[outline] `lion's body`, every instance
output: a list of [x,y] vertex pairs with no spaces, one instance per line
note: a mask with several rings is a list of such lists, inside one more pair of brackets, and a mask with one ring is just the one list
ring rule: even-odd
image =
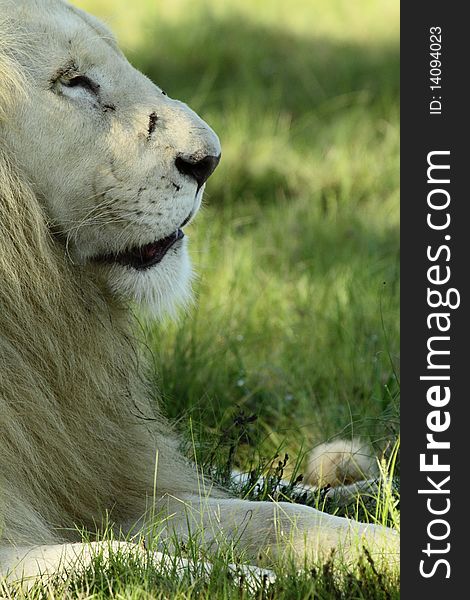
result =
[[[107,509],[120,522],[144,513],[146,495],[152,493],[153,472],[157,447],[152,430],[158,431],[159,479],[161,490],[173,493],[189,488],[185,473],[188,469],[179,458],[173,444],[166,441],[165,422],[157,413],[146,382],[145,358],[138,354],[127,310],[100,287],[91,273],[70,268],[63,254],[55,248],[44,222],[42,212],[29,188],[14,178],[1,177],[2,199],[0,206],[0,303],[2,316],[0,342],[0,491],[2,498],[2,537],[7,540],[41,542],[78,537],[72,526],[78,521],[93,528]],[[12,169],[3,162],[0,170]],[[15,502],[6,502],[5,498],[16,498]]]
[[[198,211],[203,189],[173,162],[181,153],[195,160],[219,153],[218,140],[211,130],[185,106],[166,97],[125,61],[105,29],[96,21],[59,0],[0,0],[0,575],[25,556],[17,548],[54,547],[59,561],[62,543],[81,541],[76,527],[97,528],[107,519],[123,532],[140,521],[151,503],[175,516],[172,528],[182,536],[188,533],[187,509],[195,511],[209,538],[218,536],[212,529],[214,517],[228,536],[243,523],[242,544],[256,556],[263,545],[275,545],[273,505],[223,498],[224,492],[212,489],[207,500],[202,498],[196,471],[179,455],[177,440],[158,409],[149,384],[146,361],[129,306],[129,296],[154,308],[159,313],[188,297],[189,269],[185,245],[178,240],[155,266],[136,269],[126,264],[132,244],[154,252],[154,244]],[[283,504],[281,521],[299,520],[303,532],[294,546],[298,552],[307,531],[315,551],[348,542],[349,522],[303,507]],[[64,61],[70,70],[87,71],[101,83],[93,84],[60,69]],[[366,528],[356,523],[355,531],[362,535]],[[34,555],[34,562],[41,571],[41,559]],[[154,123],[162,129],[152,138]],[[252,524],[244,523],[247,514],[252,515]],[[369,528],[371,539],[380,531]]]
[[[144,513],[148,497],[152,495],[154,470],[157,451],[159,456],[158,479],[161,493],[175,494],[197,489],[195,474],[179,455],[169,426],[158,412],[147,381],[146,363],[132,327],[132,317],[125,301],[112,295],[93,266],[75,266],[61,245],[52,237],[48,226],[49,216],[9,148],[3,144],[0,148],[0,396],[0,531],[2,539],[15,543],[47,543],[80,538],[73,526],[79,523],[94,529],[107,512],[120,525],[137,519]],[[13,56],[18,34],[6,18],[17,15],[12,3],[1,1],[0,26],[0,128],[4,129],[19,98],[28,96],[28,83]],[[59,2],[24,2],[24,10],[36,15],[43,4],[58,7]],[[24,53],[30,49],[25,41]]]

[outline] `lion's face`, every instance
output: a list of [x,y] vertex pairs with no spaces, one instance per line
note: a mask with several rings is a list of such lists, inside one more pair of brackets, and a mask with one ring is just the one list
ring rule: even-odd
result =
[[92,265],[105,277],[110,287],[116,294],[149,304],[159,311],[168,309],[189,295],[190,268],[183,228],[198,212],[206,180],[218,163],[220,150],[218,138],[208,125],[184,104],[169,97],[126,61],[108,30],[92,17],[58,0],[0,0],[1,7],[13,21],[21,41],[16,57],[23,66],[29,82],[27,96],[15,101],[8,120],[1,125],[2,136],[32,183],[45,208],[54,235],[77,267]]

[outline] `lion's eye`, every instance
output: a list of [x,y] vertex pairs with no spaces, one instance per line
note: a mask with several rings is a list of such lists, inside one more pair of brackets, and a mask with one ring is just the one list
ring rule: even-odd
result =
[[68,79],[61,80],[62,85],[69,88],[78,87],[82,88],[96,95],[99,90],[99,85],[86,76],[82,75],[79,75]]

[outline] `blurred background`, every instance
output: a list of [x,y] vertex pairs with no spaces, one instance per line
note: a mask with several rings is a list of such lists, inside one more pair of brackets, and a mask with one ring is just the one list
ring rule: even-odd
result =
[[193,259],[199,276],[196,283],[197,305],[176,323],[158,325],[149,333],[156,364],[155,383],[163,397],[164,409],[196,443],[192,445],[201,460],[213,461],[215,447],[229,466],[247,467],[254,460],[287,451],[293,462],[312,446],[335,436],[360,435],[381,452],[398,432],[399,231],[399,5],[398,0],[236,0],[74,0],[74,4],[102,18],[113,29],[130,61],[173,97],[188,103],[216,130],[222,142],[222,162],[206,188],[205,208],[188,231]]

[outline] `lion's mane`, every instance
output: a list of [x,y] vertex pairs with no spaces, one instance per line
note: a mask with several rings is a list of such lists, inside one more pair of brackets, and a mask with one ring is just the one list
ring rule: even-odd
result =
[[[193,472],[178,455],[174,436],[154,405],[147,379],[147,365],[139,350],[140,344],[133,332],[132,316],[127,306],[114,299],[87,268],[73,265],[66,257],[64,248],[52,236],[39,198],[15,163],[15,158],[0,140],[0,539],[16,543],[46,543],[79,538],[75,523],[96,529],[106,512],[119,523],[145,512],[147,500],[152,494],[153,469],[158,459],[159,495],[192,488]],[[8,108],[18,94],[28,93],[28,82],[14,59],[14,44],[6,23],[0,23],[0,132],[2,120],[8,119]]]

